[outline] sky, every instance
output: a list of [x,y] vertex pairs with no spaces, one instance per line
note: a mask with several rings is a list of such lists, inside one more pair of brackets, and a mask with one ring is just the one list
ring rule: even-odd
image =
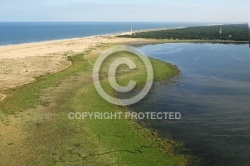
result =
[[248,0],[115,0],[41,0],[0,0],[0,22],[14,22],[18,21],[25,22],[97,22],[232,22],[248,22],[248,18],[249,4]]

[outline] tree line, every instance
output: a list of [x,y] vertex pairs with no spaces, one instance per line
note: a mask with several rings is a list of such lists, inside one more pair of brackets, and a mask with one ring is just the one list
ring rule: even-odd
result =
[[222,40],[243,41],[249,41],[250,35],[249,37],[249,33],[248,24],[232,24],[230,25],[225,25],[203,26],[193,27],[181,28],[173,29],[161,30],[142,32],[138,32],[131,35],[122,35],[118,37],[140,38],[162,39],[183,40],[193,39],[196,40]]

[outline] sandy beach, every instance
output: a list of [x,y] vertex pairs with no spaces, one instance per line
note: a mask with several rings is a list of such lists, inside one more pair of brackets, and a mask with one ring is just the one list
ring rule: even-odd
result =
[[[70,65],[70,61],[67,60],[67,56],[72,54],[86,51],[89,48],[94,47],[102,43],[130,43],[145,42],[150,40],[143,39],[118,38],[115,34],[113,35],[109,34],[111,35],[95,36],[80,38],[58,40],[42,42],[32,43],[13,45],[4,46],[0,47],[0,90],[3,90],[11,88],[33,82],[37,76],[53,73],[63,70]],[[1,97],[2,101],[5,98]]]

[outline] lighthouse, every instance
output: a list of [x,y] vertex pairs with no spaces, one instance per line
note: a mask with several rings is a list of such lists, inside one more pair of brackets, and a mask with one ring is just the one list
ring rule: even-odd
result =
[[130,30],[130,35],[133,35],[133,29],[131,25]]

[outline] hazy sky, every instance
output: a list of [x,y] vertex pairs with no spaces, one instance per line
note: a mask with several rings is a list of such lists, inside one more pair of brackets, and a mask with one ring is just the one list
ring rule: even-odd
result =
[[75,21],[102,21],[117,22],[115,21],[124,22],[176,22],[248,22],[248,7],[249,5],[248,0],[125,0],[81,0],[0,0],[0,21]]

